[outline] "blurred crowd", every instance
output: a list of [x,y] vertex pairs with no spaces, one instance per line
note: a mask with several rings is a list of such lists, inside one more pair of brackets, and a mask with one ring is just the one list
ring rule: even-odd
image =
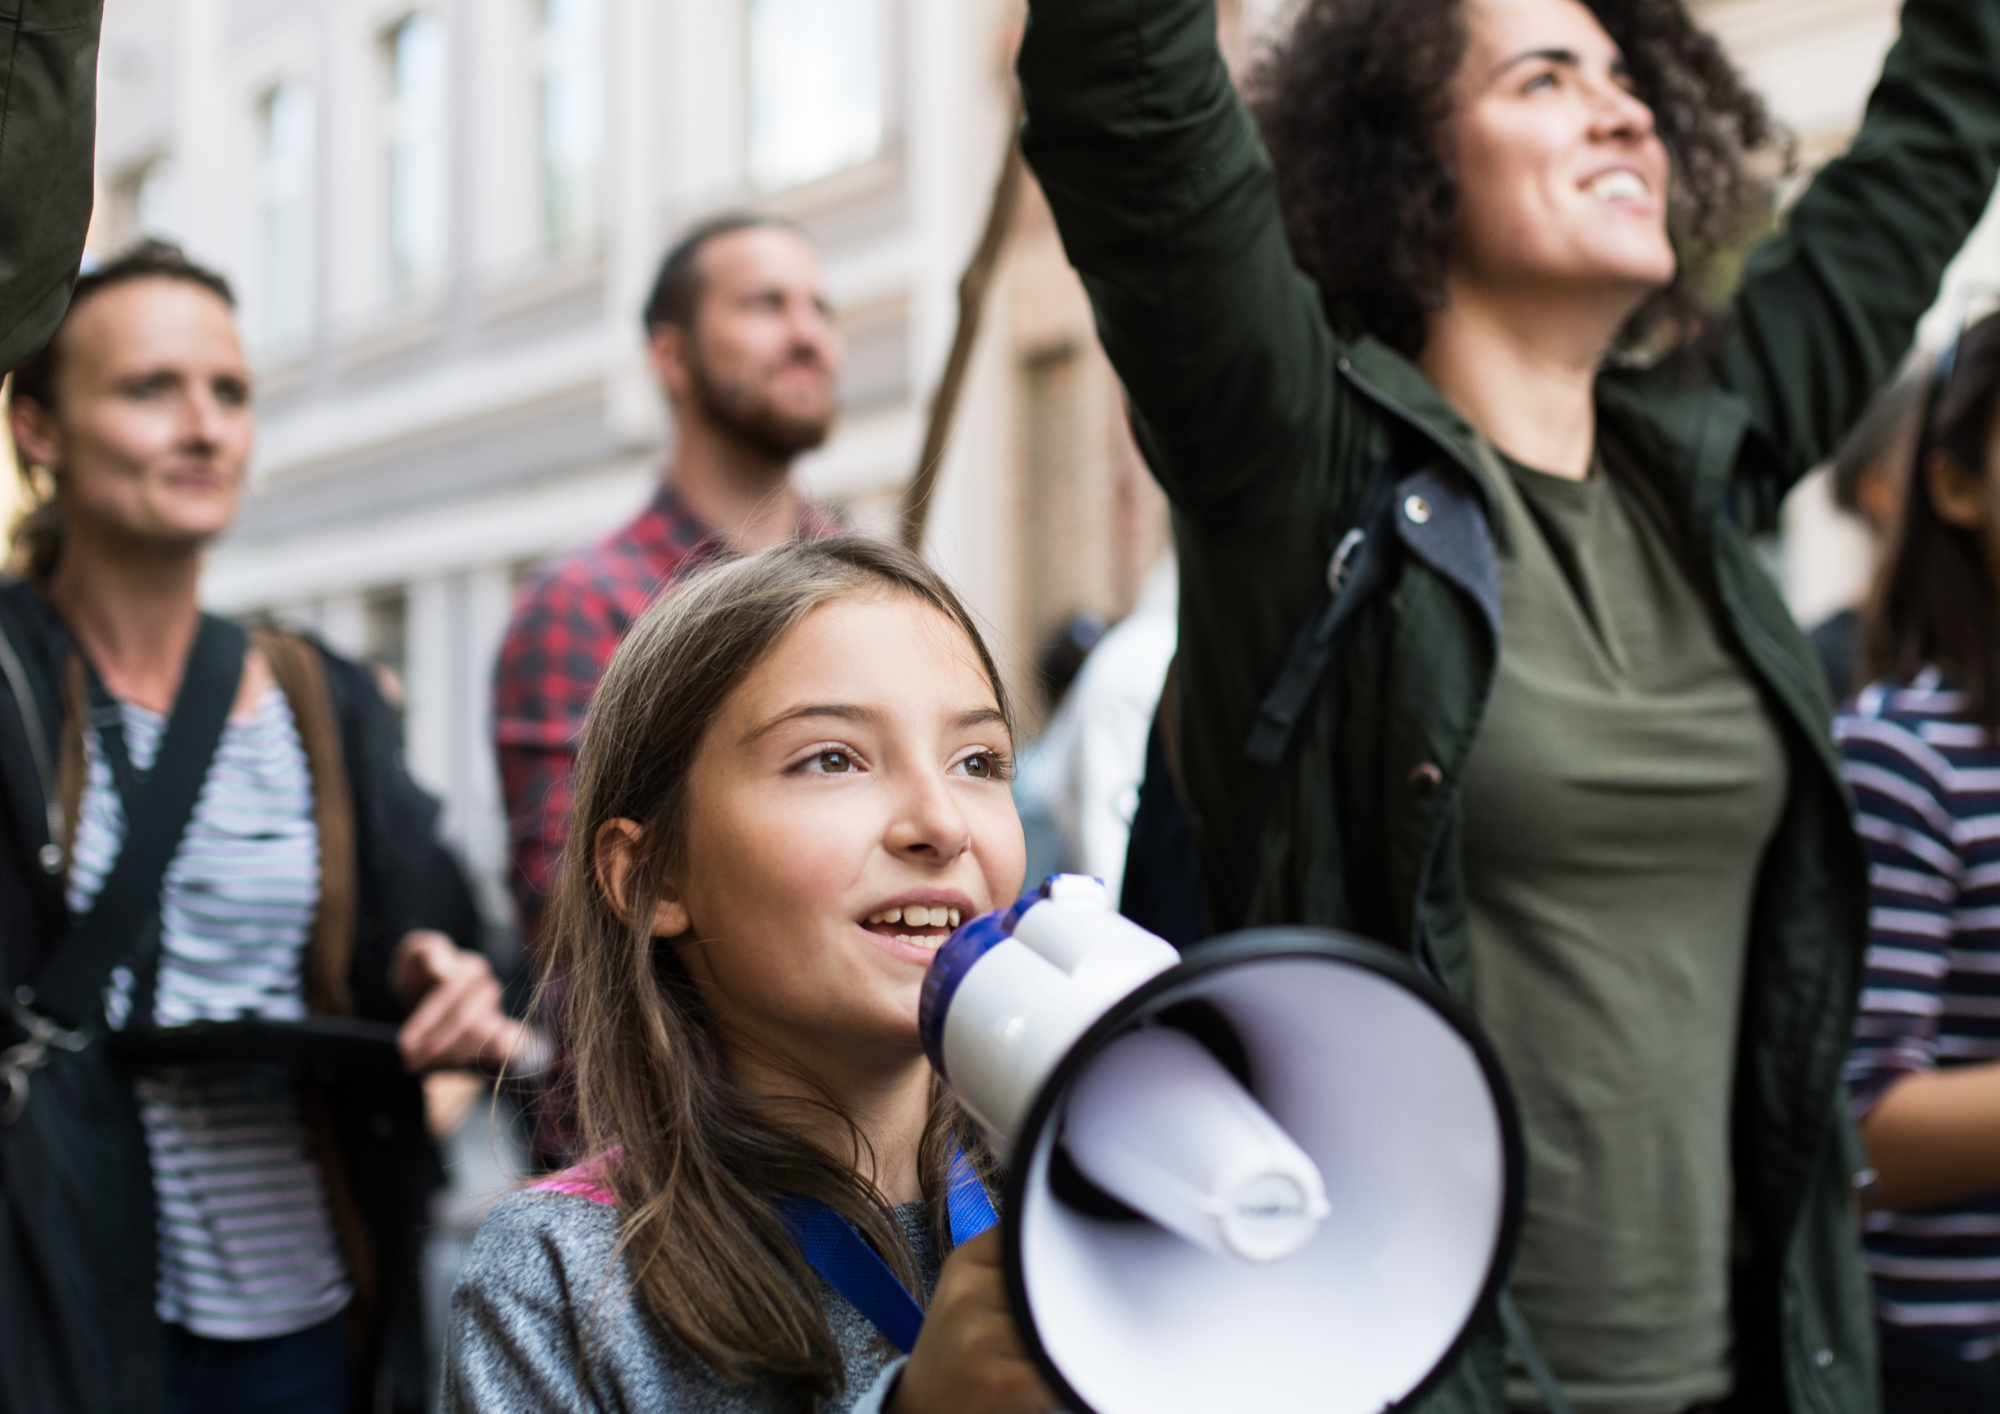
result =
[[[1322,128],[1443,88],[1412,14],[1316,3],[1263,77],[1254,127],[1211,44],[1169,35],[1141,65],[1202,117],[1162,136],[1061,57],[1111,44],[1112,5],[1047,1],[1021,61],[1031,80],[1028,144],[1120,362],[1143,449],[1176,503],[1179,538],[1122,620],[1068,619],[1036,655],[1039,735],[1019,749],[1010,790],[1026,836],[1026,876],[1094,874],[1147,926],[1183,946],[1244,922],[1318,921],[1403,945],[1474,1006],[1518,1086],[1531,1155],[1529,1217],[1513,1288],[1541,1350],[1466,1362],[1467,1408],[1557,1408],[1542,1367],[1587,1410],[2000,1408],[2000,315],[1966,316],[1942,350],[1897,358],[2000,163],[2000,5],[1916,0],[1855,156],[1830,166],[1742,285],[1724,353],[1637,365],[1683,336],[1664,208],[1667,162],[1698,155],[1705,181],[1763,143],[1762,108],[1714,70],[1685,17],[1611,20],[1568,0],[1487,1],[1466,48],[1534,85],[1465,100],[1485,161],[1455,198],[1493,218],[1457,245],[1390,178],[1424,163],[1316,148]],[[491,958],[474,898],[402,756],[395,684],[284,623],[234,624],[199,612],[202,552],[239,511],[257,413],[226,280],[155,241],[75,274],[58,261],[34,301],[28,345],[3,344],[26,501],[0,603],[0,765],[11,803],[0,838],[0,974],[9,989],[0,1072],[0,1409],[417,1409],[435,1402],[444,1320],[425,1268],[447,1141],[487,1097],[525,1117],[532,1175],[577,1174],[608,1152],[579,1117],[575,1017],[607,1017],[598,982],[542,967],[608,879],[617,839],[577,839],[579,751],[640,752],[645,720],[608,745],[592,702],[634,626],[704,572],[846,532],[792,477],[833,428],[844,355],[812,239],[784,218],[740,212],[683,232],[635,317],[676,436],[650,500],[626,526],[536,568],[519,588],[491,692],[522,959]],[[1866,596],[1817,625],[1792,625],[1748,545],[1810,465],[1874,543]],[[1570,244],[1508,235],[1535,122],[1599,164],[1530,206]],[[1398,54],[1406,93],[1326,91],[1329,52]],[[1707,116],[1650,110],[1645,86],[1668,71],[1713,85]],[[1201,196],[1156,192],[1154,164],[1223,175]],[[1894,269],[1848,227],[1912,235]],[[1896,171],[1923,165],[1951,194],[1924,206]],[[1163,7],[1196,32],[1214,16],[1190,0]]]

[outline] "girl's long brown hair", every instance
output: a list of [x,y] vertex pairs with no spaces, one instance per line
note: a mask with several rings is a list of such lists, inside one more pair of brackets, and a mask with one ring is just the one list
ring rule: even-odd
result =
[[2000,398],[2000,314],[1972,324],[1936,364],[1915,462],[1908,473],[1903,505],[1863,619],[1862,681],[1908,682],[1926,667],[1934,665],[1964,697],[1966,719],[2000,734],[2000,592],[1978,533],[1945,521],[1932,501],[1927,468],[1934,457],[1943,457],[1963,475],[1984,479],[1997,473],[1989,464],[1991,435]]
[[[592,706],[577,764],[577,788],[546,941],[549,975],[562,983],[561,1012],[585,1148],[597,1156],[620,1150],[603,1174],[616,1193],[623,1253],[639,1296],[659,1322],[727,1381],[769,1383],[809,1404],[840,1389],[844,1367],[809,1268],[774,1210],[774,1199],[796,1193],[821,1200],[853,1224],[915,1293],[923,1290],[911,1246],[878,1193],[855,1171],[788,1128],[729,1074],[713,1020],[677,955],[675,940],[653,938],[646,927],[667,880],[684,860],[689,828],[689,774],[706,731],[732,690],[815,608],[841,599],[904,594],[950,617],[972,641],[1004,715],[1007,707],[999,675],[973,621],[945,582],[913,555],[886,543],[842,537],[789,545],[709,571],[667,595],[639,620],[612,660]],[[949,1250],[946,1171],[956,1141],[990,1177],[993,1161],[969,1117],[938,1087],[918,1159],[939,1251]],[[623,818],[641,826],[621,911],[597,884],[593,843],[604,824]],[[801,1092],[838,1111],[811,1076],[800,1076]],[[862,1137],[849,1118],[859,1160]]]

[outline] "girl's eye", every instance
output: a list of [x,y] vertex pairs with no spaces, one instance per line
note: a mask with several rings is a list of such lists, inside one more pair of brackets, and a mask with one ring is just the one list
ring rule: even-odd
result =
[[849,773],[854,770],[855,764],[849,752],[838,749],[827,749],[819,752],[802,764],[802,769],[812,773],[833,774]]
[[1529,78],[1523,88],[1523,93],[1533,93],[1555,88],[1558,82],[1557,75],[1552,71],[1542,71]]
[[962,759],[959,764],[966,774],[976,779],[1005,779],[1006,763],[998,754],[993,752],[976,752]]

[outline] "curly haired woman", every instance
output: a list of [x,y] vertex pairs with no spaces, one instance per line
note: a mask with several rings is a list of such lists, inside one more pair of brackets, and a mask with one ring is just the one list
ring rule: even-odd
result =
[[[1298,921],[1349,928],[1419,954],[1477,1009],[1514,1081],[1529,1147],[1527,1214],[1508,1294],[1427,1407],[1488,1411],[1568,1402],[1579,1410],[1647,1414],[1710,1408],[1870,1411],[1878,1399],[1840,1071],[1862,971],[1866,870],[1844,803],[1820,672],[1750,548],[1791,483],[1833,449],[1893,367],[1989,194],[2000,153],[2000,0],[1913,0],[1852,152],[1827,167],[1748,262],[1727,309],[1703,313],[1715,262],[1770,211],[1759,173],[1781,166],[1774,125],[1675,0],[1311,0],[1258,79],[1258,118],[1239,101],[1218,52],[1212,0],[1034,0],[1020,67],[1028,114],[1023,143],[1091,296],[1150,464],[1174,501],[1183,585],[1174,733],[1215,926]],[[1274,769],[1247,758],[1246,739],[1272,759],[1263,701],[1361,521],[1375,528],[1358,559],[1380,570]],[[1529,1379],[1537,1346],[1554,1380]]]

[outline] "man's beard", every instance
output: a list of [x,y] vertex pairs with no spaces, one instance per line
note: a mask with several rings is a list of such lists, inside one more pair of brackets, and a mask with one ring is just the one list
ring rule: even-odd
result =
[[822,445],[829,434],[834,414],[830,404],[822,414],[802,416],[785,412],[753,384],[716,379],[699,355],[688,360],[691,388],[698,406],[710,421],[775,461],[789,462],[798,455]]

